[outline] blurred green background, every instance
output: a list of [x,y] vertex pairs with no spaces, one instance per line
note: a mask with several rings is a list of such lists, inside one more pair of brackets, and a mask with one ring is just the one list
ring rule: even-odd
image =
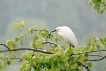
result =
[[[12,29],[12,26],[14,22],[20,22],[23,20],[25,20],[27,24],[27,27],[32,27],[36,25],[40,26],[39,27],[39,29],[45,28],[45,27],[50,31],[55,29],[56,27],[65,25],[71,28],[75,34],[77,38],[79,45],[81,46],[87,43],[87,39],[90,37],[102,37],[106,35],[106,13],[104,12],[103,16],[101,16],[95,11],[93,7],[90,7],[88,3],[90,1],[86,0],[0,0],[0,43],[6,43],[4,42],[8,39],[12,39],[16,36],[18,35],[18,31],[17,33],[16,30]],[[106,65],[106,61],[104,59],[103,61],[97,62],[93,62],[93,66],[92,71],[105,71],[106,69],[106,67],[102,67]],[[17,62],[7,67],[6,67],[5,71],[19,71],[20,64],[22,64],[22,62],[18,62],[17,60]],[[27,43],[27,40],[23,41],[26,43]],[[29,44],[23,44],[26,46]],[[0,49],[4,48],[5,47],[1,47]]]

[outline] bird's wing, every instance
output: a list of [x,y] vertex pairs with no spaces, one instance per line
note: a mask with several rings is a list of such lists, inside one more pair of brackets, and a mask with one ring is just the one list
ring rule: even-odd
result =
[[65,34],[66,33],[64,37],[64,38],[68,44],[73,46],[76,47],[78,46],[78,43],[76,38],[74,34],[70,28],[69,30],[66,30]]

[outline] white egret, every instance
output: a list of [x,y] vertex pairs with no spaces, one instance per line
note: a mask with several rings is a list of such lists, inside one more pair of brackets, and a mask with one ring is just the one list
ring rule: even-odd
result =
[[73,32],[69,27],[65,26],[60,26],[62,27],[58,27],[53,31],[52,32],[58,31],[57,32],[58,36],[59,36],[71,47],[78,47],[78,43],[76,38]]

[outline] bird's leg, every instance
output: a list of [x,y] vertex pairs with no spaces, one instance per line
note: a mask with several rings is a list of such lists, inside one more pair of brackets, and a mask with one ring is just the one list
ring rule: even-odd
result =
[[74,46],[73,45],[69,45],[69,46],[74,48]]

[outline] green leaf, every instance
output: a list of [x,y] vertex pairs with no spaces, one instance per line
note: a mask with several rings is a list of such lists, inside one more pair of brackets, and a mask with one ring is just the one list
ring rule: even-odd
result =
[[29,31],[28,32],[31,34],[32,34],[34,30],[35,29],[31,28],[27,30]]
[[82,63],[84,62],[85,56],[83,55],[78,55],[80,56],[76,59]]
[[30,46],[34,48],[37,48],[37,46],[34,42],[30,42]]
[[88,61],[87,60],[86,65],[89,66],[91,68],[92,67],[92,63]]
[[13,52],[17,54],[19,55],[20,54],[18,50]]
[[73,54],[74,51],[73,48],[69,48],[66,53],[66,55],[69,55]]
[[100,6],[101,2],[101,0],[97,0],[95,4]]
[[12,51],[8,51],[9,56],[13,57],[12,56],[14,55]]
[[19,26],[19,24],[18,23],[14,23],[12,27],[13,28],[18,28]]
[[75,50],[77,53],[81,53],[84,52],[84,48],[82,47],[77,47],[79,48],[75,48]]
[[19,37],[16,37],[15,40],[16,42],[19,41]]
[[34,25],[34,29],[39,27],[37,26],[37,24],[35,27]]
[[34,42],[38,40],[38,35],[35,35],[33,39],[33,43]]
[[105,7],[104,5],[103,10],[106,10],[106,6]]
[[25,24],[27,23],[23,20],[20,24],[23,26],[27,25]]
[[79,66],[77,67],[78,71],[83,71],[83,67],[81,66]]
[[10,59],[11,63],[15,62],[15,59],[11,59],[11,61]]
[[92,0],[90,0],[89,3],[90,6],[92,6]]
[[43,45],[41,41],[38,42],[38,47],[41,47]]
[[77,67],[77,63],[74,63],[70,65],[71,67],[71,69],[76,69]]
[[12,27],[13,28],[18,28],[20,31],[21,29],[19,28],[22,28],[27,24],[25,23],[27,22],[23,21],[19,23],[14,23]]
[[93,46],[97,45],[96,44],[95,40],[92,40],[91,45]]
[[105,10],[102,10],[98,12],[100,13],[98,14],[102,15],[104,11]]
[[11,64],[10,60],[7,60],[7,65],[10,65]]
[[67,49],[67,45],[65,44],[64,44],[60,47],[64,49],[65,52]]
[[27,57],[28,56],[24,53],[22,56],[22,60],[25,60]]
[[106,37],[104,37],[104,42],[106,42]]
[[23,36],[23,34],[20,34],[20,38],[24,37]]
[[23,45],[22,38],[20,36],[19,41],[21,44],[22,45]]
[[100,39],[100,43],[101,42],[103,46],[104,42],[104,41],[101,37]]
[[11,40],[7,40],[6,43],[7,46],[11,47]]
[[57,40],[60,41],[63,39],[60,37],[56,37]]
[[92,47],[92,51],[98,50],[98,48],[99,47],[96,46]]
[[104,1],[105,0],[101,0],[102,4]]
[[94,8],[95,10],[99,10],[100,5],[99,7],[99,5],[95,5]]
[[47,63],[46,65],[48,69],[52,69],[50,68],[52,67],[50,63]]
[[17,46],[17,44],[15,44],[15,42],[11,40],[7,40],[6,42],[7,46],[14,48],[18,47]]
[[0,58],[4,58],[4,54],[0,54]]
[[17,44],[13,44],[13,48],[17,48]]

